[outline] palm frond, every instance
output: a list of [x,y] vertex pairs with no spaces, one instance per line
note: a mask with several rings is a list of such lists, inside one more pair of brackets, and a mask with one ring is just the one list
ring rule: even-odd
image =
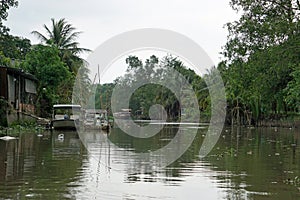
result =
[[41,33],[37,31],[32,31],[31,34],[35,35],[37,38],[41,40],[41,42],[43,42],[47,43],[47,42],[49,39]]
[[79,61],[83,62],[84,60],[79,57],[78,55],[85,52],[89,52],[92,51],[86,48],[80,48],[78,43],[77,40],[79,36],[82,32],[76,31],[76,28],[71,24],[67,22],[64,18],[60,19],[57,21],[53,18],[51,18],[51,27],[47,27],[46,25],[43,26],[46,31],[46,36],[41,33],[37,31],[33,31],[32,34],[36,35],[42,42],[47,44],[56,46],[59,49],[61,58],[68,66],[70,70],[71,71],[75,72],[76,75],[77,71],[77,67],[72,66],[75,62]]

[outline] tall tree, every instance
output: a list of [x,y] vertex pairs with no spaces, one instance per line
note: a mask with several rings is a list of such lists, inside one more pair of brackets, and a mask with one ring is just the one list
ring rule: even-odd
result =
[[84,61],[79,57],[80,53],[91,51],[88,49],[79,47],[79,43],[76,41],[81,32],[76,31],[76,29],[63,18],[57,21],[52,18],[51,20],[52,24],[51,28],[44,24],[44,28],[46,31],[46,35],[43,34],[37,31],[32,31],[32,34],[36,35],[41,41],[43,43],[47,45],[54,46],[60,51],[60,56],[62,60],[66,63],[70,71],[76,74],[78,70],[82,65]]
[[59,50],[53,46],[48,46],[38,45],[33,47],[32,51],[27,54],[25,59],[21,66],[23,69],[32,74],[39,80],[38,95],[37,105],[39,110],[39,114],[44,117],[48,117],[51,112],[53,103],[70,103],[71,95],[72,90],[68,87],[72,87],[73,76],[71,74],[68,70],[67,66],[61,60],[59,56]]
[[[59,86],[60,90],[56,92],[60,97],[60,102],[64,102],[69,103],[72,101],[72,94],[77,103],[85,105],[88,92],[90,91],[90,86],[91,82],[88,75],[89,71],[86,61],[80,58],[80,53],[91,51],[88,49],[79,47],[77,40],[81,32],[76,31],[76,29],[64,19],[57,20],[51,19],[52,25],[51,27],[44,25],[44,29],[47,31],[45,35],[37,31],[33,31],[32,34],[36,35],[40,39],[42,43],[53,48],[57,49],[59,54],[60,59],[67,68],[71,75],[68,79],[62,80],[59,82]],[[71,93],[75,91],[75,93]]]
[[254,52],[260,49],[264,49],[269,46],[281,44],[294,36],[299,34],[299,24],[298,24],[300,17],[299,13],[300,11],[300,5],[299,0],[231,0],[230,4],[233,10],[241,13],[241,18],[237,21],[227,23],[227,27],[229,32],[228,40],[225,46],[224,54],[228,60],[241,59],[246,59]]
[[[231,0],[230,4],[233,9],[240,12],[241,16],[239,20],[226,24],[229,32],[228,40],[224,48],[224,54],[226,61],[219,65],[224,77],[225,81],[230,110],[232,117],[238,113],[242,114],[246,118],[251,118],[255,121],[261,118],[281,116],[281,114],[293,109],[289,106],[294,100],[291,96],[296,97],[293,92],[293,87],[297,88],[297,81],[294,71],[297,67],[300,60],[299,54],[300,50],[299,42],[300,36],[299,22],[300,16],[300,4],[298,0]],[[291,98],[286,97],[290,95]]]
[[16,0],[1,0],[0,3],[0,35],[8,33],[9,29],[8,27],[7,29],[7,27],[3,25],[3,21],[6,21],[8,16],[8,10],[12,7],[17,7],[18,5],[18,1]]
[[[149,116],[149,110],[151,106],[157,104],[161,105],[166,109],[168,120],[178,120],[181,115],[181,110],[184,110],[186,117],[193,117],[196,113],[192,108],[192,101],[190,102],[189,94],[191,95],[187,87],[187,82],[192,86],[198,99],[201,104],[200,108],[202,112],[207,109],[207,105],[204,103],[207,99],[208,94],[207,90],[202,89],[206,87],[204,81],[192,70],[187,68],[181,60],[170,55],[162,58],[161,60],[153,54],[151,57],[144,62],[135,56],[129,56],[126,60],[126,64],[128,65],[127,72],[124,76],[117,79],[116,81],[120,94],[120,98],[116,99],[119,105],[127,106],[122,97],[123,94],[127,95],[129,88],[133,87],[133,88],[137,87],[130,99],[129,106],[133,114],[139,113],[139,117],[148,118]],[[171,88],[176,89],[178,96],[168,88],[164,86],[168,85]],[[151,79],[151,84],[146,84],[140,87],[140,83],[149,83]],[[191,105],[183,108],[182,105]],[[183,97],[183,99],[177,99]],[[162,113],[158,113],[159,116]]]
[[23,38],[16,36],[14,36],[8,34],[0,36],[0,51],[2,51],[5,56],[15,60],[23,60],[25,59],[25,55],[30,51],[31,47],[31,43],[29,39]]
[[29,40],[28,39],[24,39],[20,37],[10,35],[9,32],[9,28],[4,25],[3,22],[7,20],[8,14],[8,10],[12,7],[17,7],[18,5],[18,1],[14,0],[4,0],[0,1],[0,55],[1,53],[0,59],[0,63],[1,65],[10,66],[14,66],[20,62],[14,62],[24,59],[27,52],[28,53],[29,52],[31,45]]

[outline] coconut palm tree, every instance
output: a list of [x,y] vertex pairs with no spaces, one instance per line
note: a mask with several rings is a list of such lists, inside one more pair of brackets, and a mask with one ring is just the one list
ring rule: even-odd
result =
[[52,27],[49,28],[48,26],[44,24],[44,27],[46,31],[46,35],[43,34],[37,31],[32,31],[32,33],[40,39],[42,43],[48,45],[57,47],[59,49],[61,58],[68,66],[70,71],[76,74],[79,68],[85,61],[79,57],[79,53],[88,52],[91,50],[84,48],[80,48],[78,42],[76,41],[81,32],[76,31],[76,29],[63,18],[57,21],[52,18]]

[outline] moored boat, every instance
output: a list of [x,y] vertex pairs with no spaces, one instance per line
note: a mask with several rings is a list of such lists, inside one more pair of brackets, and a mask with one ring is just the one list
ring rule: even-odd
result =
[[81,111],[81,107],[80,105],[68,104],[58,104],[53,106],[53,113],[51,123],[51,127],[55,129],[76,129],[76,126],[79,126],[80,120]]
[[121,109],[121,111],[113,113],[114,118],[119,119],[125,119],[123,120],[131,119],[131,109]]
[[98,109],[87,109],[85,112],[84,127],[88,129],[96,129],[109,130],[110,126],[109,122],[108,121],[108,117],[107,112],[106,110]]

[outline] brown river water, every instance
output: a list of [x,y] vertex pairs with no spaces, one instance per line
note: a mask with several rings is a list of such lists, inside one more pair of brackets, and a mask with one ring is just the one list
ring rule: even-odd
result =
[[[109,133],[95,130],[86,130],[79,133],[75,131],[56,131],[20,132],[18,139],[5,141],[0,139],[0,199],[121,199],[132,200],[149,199],[153,200],[160,199],[255,199],[259,200],[272,199],[281,199],[285,200],[300,199],[300,130],[284,128],[249,128],[225,127],[221,136],[211,152],[204,158],[199,159],[199,150],[205,137],[206,127],[200,129],[192,143],[184,154],[171,164],[166,167],[156,167],[156,161],[139,158],[142,153],[149,152],[162,148],[174,138],[178,130],[178,125],[168,125],[158,134],[149,138],[136,138],[128,135],[117,128],[113,128]],[[180,149],[180,142],[176,148],[167,150],[165,154],[172,154]],[[188,129],[193,129],[197,127],[187,127],[181,134],[189,134]]]

